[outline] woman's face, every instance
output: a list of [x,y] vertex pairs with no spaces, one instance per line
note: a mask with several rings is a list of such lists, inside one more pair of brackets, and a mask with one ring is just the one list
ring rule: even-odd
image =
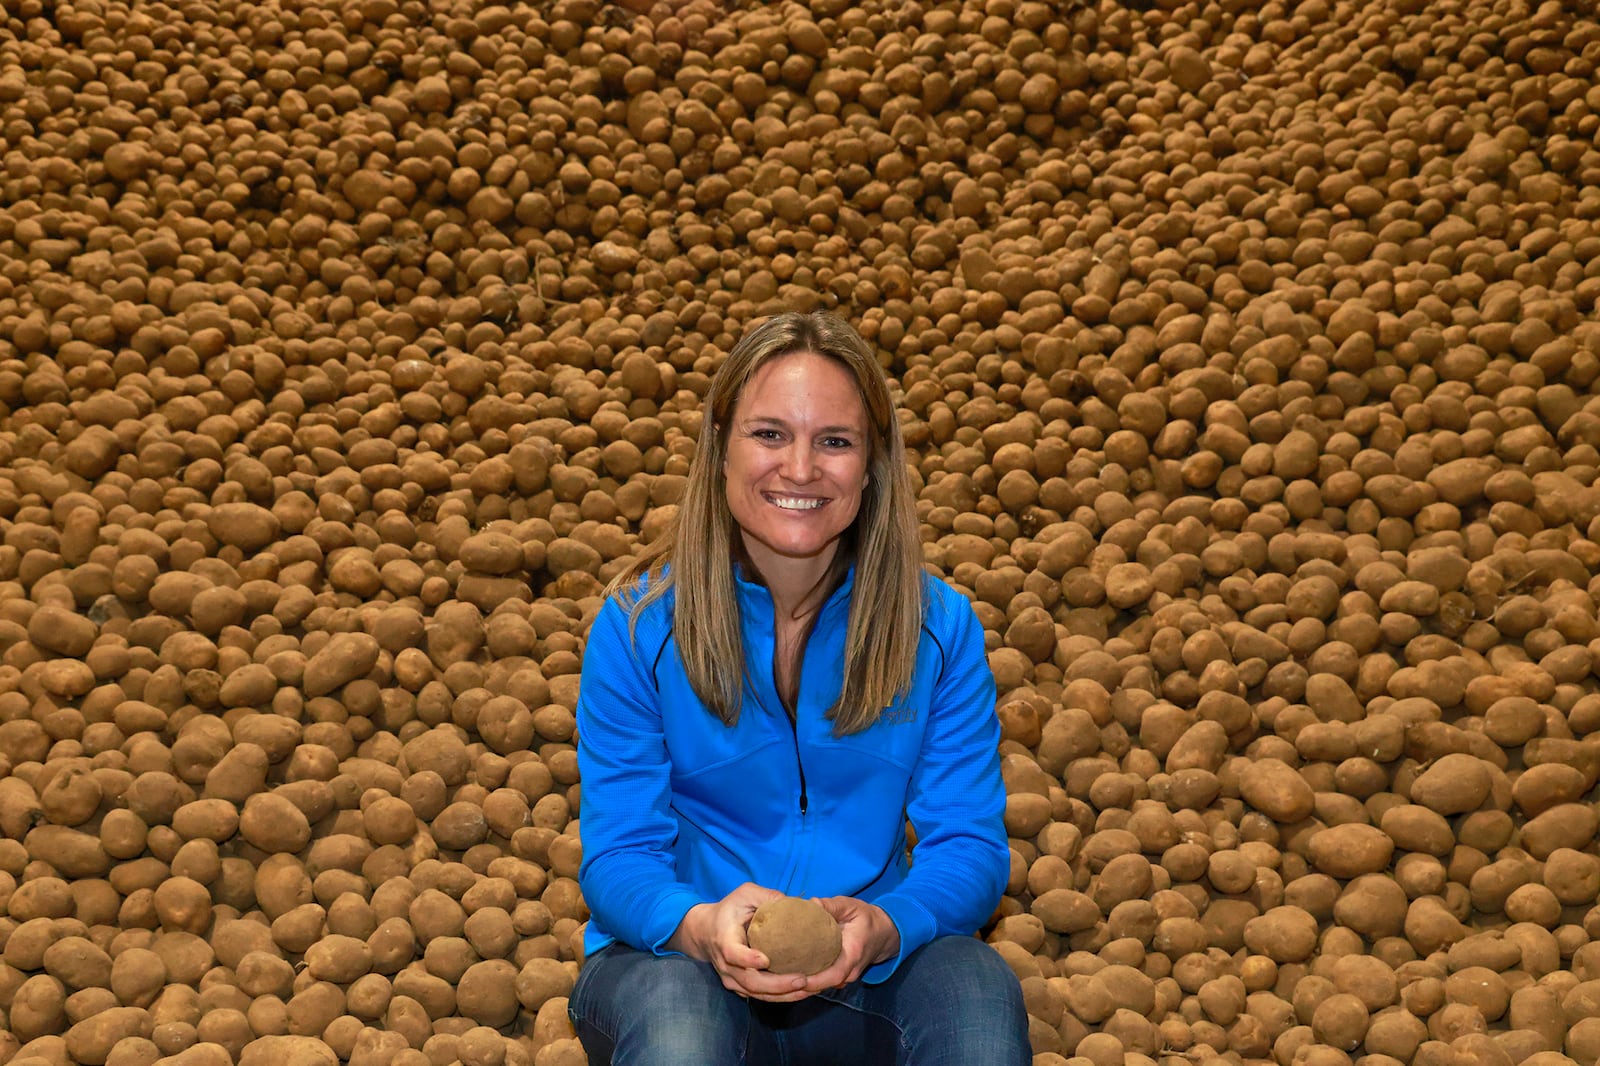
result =
[[855,519],[867,478],[870,444],[867,414],[854,377],[842,363],[810,352],[788,354],[764,363],[749,379],[736,403],[729,428],[724,470],[728,503],[750,557],[768,582],[782,580],[786,573],[801,579],[812,578],[832,560],[840,537]]

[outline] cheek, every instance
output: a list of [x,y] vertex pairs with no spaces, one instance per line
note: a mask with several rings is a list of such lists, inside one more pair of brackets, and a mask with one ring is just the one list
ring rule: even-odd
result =
[[837,481],[842,486],[848,487],[849,491],[859,500],[867,485],[869,466],[864,460],[851,459],[841,465],[836,474]]
[[752,461],[753,457],[744,449],[736,446],[729,449],[725,456],[722,468],[725,485],[728,491],[734,492],[746,487],[748,482],[755,474],[755,467]]
[[871,468],[870,456],[866,454],[861,454],[853,457],[852,466],[857,483],[864,487],[868,481]]

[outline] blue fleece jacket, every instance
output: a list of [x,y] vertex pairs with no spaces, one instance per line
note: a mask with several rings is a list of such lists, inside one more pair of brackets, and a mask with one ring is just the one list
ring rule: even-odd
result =
[[[868,730],[837,738],[824,714],[839,695],[853,573],[822,607],[804,653],[796,720],[790,723],[773,678],[774,606],[764,586],[738,579],[747,682],[739,722],[728,728],[694,695],[675,650],[670,593],[644,610],[630,641],[627,609],[614,599],[601,607],[588,637],[577,710],[583,854],[580,883],[591,914],[585,945],[589,954],[616,940],[659,955],[691,906],[719,900],[746,880],[798,897],[854,896],[879,905],[899,928],[900,954],[867,970],[867,982],[884,981],[904,957],[939,935],[971,934],[989,918],[1004,889],[1009,867],[993,678],[987,664],[982,630],[967,600],[938,580],[926,578],[924,620],[911,689]],[[907,857],[906,818],[918,834],[914,865]]]

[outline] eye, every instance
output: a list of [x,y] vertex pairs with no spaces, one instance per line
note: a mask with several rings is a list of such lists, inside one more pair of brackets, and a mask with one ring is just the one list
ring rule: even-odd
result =
[[854,442],[848,438],[833,436],[823,438],[821,442],[823,446],[831,450],[846,450],[854,446]]
[[751,431],[750,436],[758,440],[769,443],[781,440],[781,434],[778,430],[771,428],[758,428]]

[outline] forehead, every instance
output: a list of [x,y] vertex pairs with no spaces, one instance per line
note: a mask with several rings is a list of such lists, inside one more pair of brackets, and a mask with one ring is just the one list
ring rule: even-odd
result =
[[786,413],[794,416],[842,418],[865,423],[865,406],[857,381],[849,368],[837,360],[809,352],[795,352],[776,357],[761,364],[747,380],[739,396],[738,406],[744,414],[767,414]]

